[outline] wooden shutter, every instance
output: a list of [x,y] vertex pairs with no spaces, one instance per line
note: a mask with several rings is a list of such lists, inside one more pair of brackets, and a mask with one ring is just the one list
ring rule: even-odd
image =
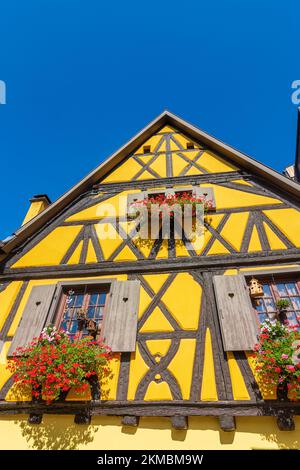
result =
[[212,201],[212,204],[211,209],[216,209],[216,204],[214,192],[214,189],[210,187],[194,187],[193,190],[193,195],[198,198],[199,197],[205,197],[206,200],[211,201]]
[[110,296],[109,300],[108,309],[105,316],[103,330],[103,337],[104,343],[108,345],[112,350],[114,352],[133,352],[136,348],[137,322],[140,290],[140,281],[132,280],[130,281],[117,281],[112,283],[111,289],[109,295]]
[[28,300],[23,311],[21,319],[16,332],[13,338],[8,354],[11,357],[18,347],[23,347],[31,342],[33,338],[39,336],[45,324],[54,294],[57,285],[52,285],[34,286],[32,289]]
[[253,350],[254,346],[257,342],[258,326],[254,310],[252,306],[244,276],[240,275],[230,276],[225,275],[221,276],[214,276],[214,286],[223,341],[224,351],[240,351]]

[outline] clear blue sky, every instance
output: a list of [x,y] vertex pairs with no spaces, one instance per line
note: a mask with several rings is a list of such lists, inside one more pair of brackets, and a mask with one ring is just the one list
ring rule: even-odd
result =
[[27,210],[29,198],[38,193],[47,193],[53,201],[67,190],[165,108],[279,171],[294,160],[296,124],[296,106],[291,103],[291,82],[300,78],[299,43],[300,1],[257,0],[193,1],[145,1],[53,0],[1,1],[0,54],[0,79],[7,83],[7,104],[0,107],[1,196],[0,217],[1,223],[0,238],[6,237],[19,226]]

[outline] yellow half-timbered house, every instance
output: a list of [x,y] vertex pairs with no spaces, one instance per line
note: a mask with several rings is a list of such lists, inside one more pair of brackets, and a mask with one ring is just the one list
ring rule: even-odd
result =
[[[44,194],[33,197],[23,224],[14,234],[1,243],[0,326],[0,447],[4,449],[255,449],[300,448],[300,404],[276,399],[276,392],[255,381],[251,351],[259,322],[273,315],[277,298],[290,298],[289,322],[300,325],[300,241],[299,184],[236,150],[166,111],[159,116],[126,144],[53,204]],[[51,322],[69,329],[71,335],[76,333],[77,324],[74,316],[65,317],[65,301],[71,290],[73,311],[85,304],[91,311],[91,317],[100,324],[104,313],[109,328],[107,339],[118,354],[112,363],[110,378],[101,384],[101,396],[94,398],[89,391],[79,398],[70,391],[64,401],[50,404],[33,402],[30,395],[19,395],[6,365],[7,359],[18,346],[38,334],[46,323]],[[158,237],[141,240],[128,215],[129,203],[147,195],[173,192],[208,194],[213,204],[205,215],[201,241]],[[248,287],[253,275],[263,287],[264,295],[260,302],[251,302]]]

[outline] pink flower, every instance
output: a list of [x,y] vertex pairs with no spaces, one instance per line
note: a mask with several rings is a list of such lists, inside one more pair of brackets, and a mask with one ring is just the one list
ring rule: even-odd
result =
[[295,371],[295,367],[292,365],[287,365],[286,368],[287,369],[290,371]]
[[288,359],[289,355],[288,357],[288,354],[282,354],[281,357],[283,359]]

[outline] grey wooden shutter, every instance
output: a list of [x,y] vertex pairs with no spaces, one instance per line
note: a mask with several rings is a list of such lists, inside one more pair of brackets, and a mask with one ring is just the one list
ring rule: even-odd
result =
[[39,336],[45,324],[54,294],[57,285],[52,285],[34,286],[31,291],[30,295],[23,311],[21,319],[16,332],[13,338],[8,354],[11,357],[18,347],[23,347],[31,342],[33,338]]
[[130,217],[135,217],[136,215],[136,209],[131,205],[135,202],[138,202],[144,200],[147,196],[147,191],[143,191],[139,193],[129,194],[128,193],[127,200],[127,216]]
[[117,281],[112,283],[111,289],[109,295],[110,296],[109,300],[108,309],[105,316],[102,335],[105,344],[106,344],[111,348],[113,352],[133,352],[136,348],[137,322],[140,291],[140,281],[134,280],[128,281]]
[[214,282],[215,296],[216,298],[224,348],[225,351],[241,351],[252,350],[257,340],[258,326],[253,308],[251,302],[244,276],[240,275],[230,276],[224,275],[222,276],[218,275],[213,278]]
[[212,205],[211,209],[216,209],[216,204],[214,192],[214,189],[210,187],[194,187],[193,190],[193,195],[196,197],[205,197],[206,200],[212,201]]

